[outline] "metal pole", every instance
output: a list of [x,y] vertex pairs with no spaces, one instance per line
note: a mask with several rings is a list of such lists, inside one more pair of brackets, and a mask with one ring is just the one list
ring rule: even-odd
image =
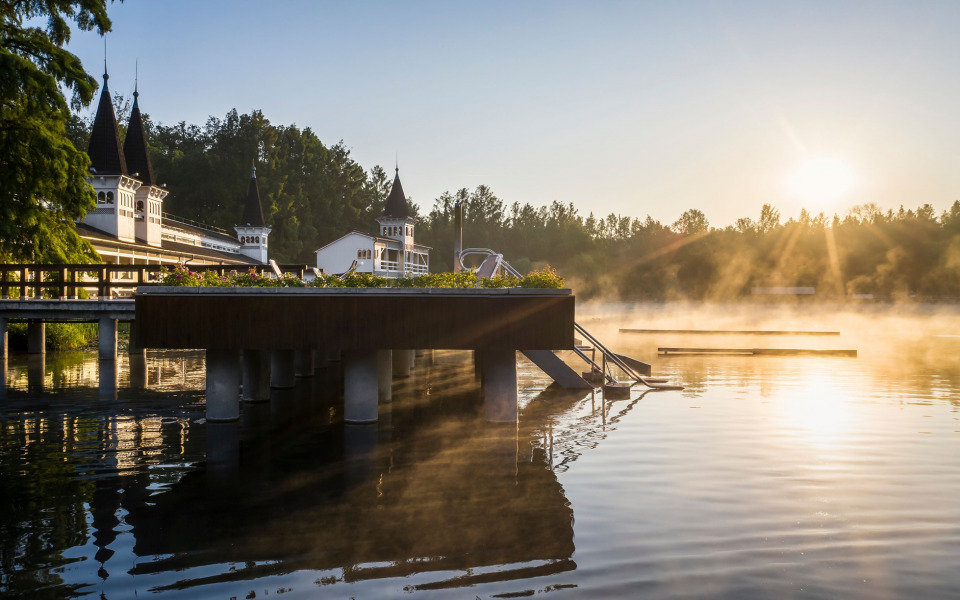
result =
[[459,201],[456,201],[454,207],[454,258],[453,271],[456,273],[462,271],[460,256],[462,249],[462,228],[463,218],[462,207]]

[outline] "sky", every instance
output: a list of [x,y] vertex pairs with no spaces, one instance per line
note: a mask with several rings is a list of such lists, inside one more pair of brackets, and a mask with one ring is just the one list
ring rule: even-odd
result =
[[[426,213],[441,193],[485,184],[506,203],[573,203],[582,216],[615,214],[672,223],[687,209],[701,209],[713,227],[725,227],[740,217],[758,218],[762,204],[772,204],[785,219],[798,216],[800,209],[844,216],[852,206],[872,202],[887,210],[931,203],[939,214],[960,197],[960,83],[955,67],[960,56],[960,2],[730,1],[367,1],[127,0],[108,5],[113,27],[106,42],[111,91],[131,95],[138,61],[141,109],[157,123],[204,123],[209,116],[223,117],[233,107],[242,113],[260,109],[273,124],[311,128],[326,145],[343,141],[363,168],[399,166],[405,192]],[[75,32],[69,47],[91,73],[102,74],[105,44],[97,34]],[[824,163],[841,170],[840,184],[814,169],[815,194],[795,186],[796,176]]]

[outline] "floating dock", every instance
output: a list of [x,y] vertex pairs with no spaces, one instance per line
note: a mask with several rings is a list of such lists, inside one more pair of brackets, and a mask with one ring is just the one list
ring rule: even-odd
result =
[[813,349],[791,348],[719,348],[659,347],[658,354],[662,356],[702,356],[706,355],[729,356],[812,356],[837,357],[857,357],[857,349]]
[[620,328],[619,333],[654,334],[664,333],[673,334],[706,334],[713,335],[717,334],[722,335],[771,335],[794,336],[840,336],[840,331],[799,331],[777,330],[730,330],[680,329],[642,329]]

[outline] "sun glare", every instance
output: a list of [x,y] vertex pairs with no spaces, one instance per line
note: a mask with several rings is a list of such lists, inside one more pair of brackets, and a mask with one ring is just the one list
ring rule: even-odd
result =
[[789,185],[793,194],[812,207],[828,205],[845,195],[854,184],[855,180],[852,171],[841,161],[834,158],[816,158],[805,161],[789,180]]

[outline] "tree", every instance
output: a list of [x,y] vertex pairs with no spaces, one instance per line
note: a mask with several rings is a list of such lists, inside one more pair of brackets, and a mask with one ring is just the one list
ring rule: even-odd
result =
[[[85,152],[77,149],[66,134],[71,117],[71,110],[89,104],[97,87],[96,82],[84,69],[79,58],[64,49],[71,36],[70,20],[82,31],[96,30],[101,35],[110,29],[105,0],[48,0],[40,2],[22,0],[3,2],[0,6],[0,260],[52,262],[78,261],[96,258],[92,247],[77,235],[72,223],[96,205],[93,190],[86,182],[90,162]],[[24,25],[36,19],[46,19],[45,28]],[[63,90],[72,90],[70,102],[65,98]]]
[[709,224],[707,219],[703,212],[698,209],[689,209],[682,214],[678,220],[673,224],[673,228],[676,232],[686,236],[692,236],[707,233],[709,230]]

